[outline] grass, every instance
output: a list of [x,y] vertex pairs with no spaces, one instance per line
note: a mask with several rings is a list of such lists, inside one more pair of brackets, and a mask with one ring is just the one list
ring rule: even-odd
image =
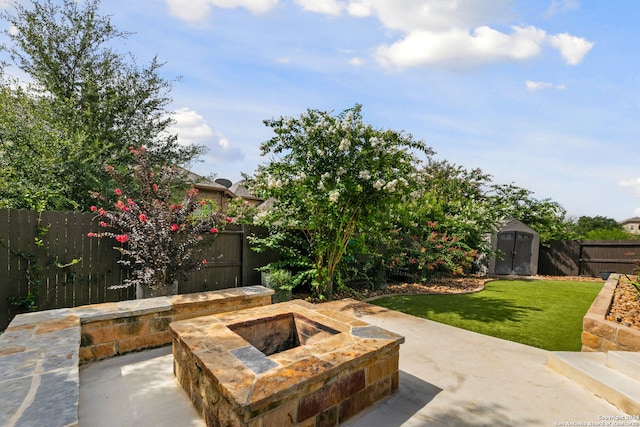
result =
[[553,351],[581,351],[582,318],[602,287],[603,283],[591,282],[536,280],[501,280],[488,282],[484,290],[475,294],[433,295],[406,295],[387,297],[372,301],[373,304],[464,329]]

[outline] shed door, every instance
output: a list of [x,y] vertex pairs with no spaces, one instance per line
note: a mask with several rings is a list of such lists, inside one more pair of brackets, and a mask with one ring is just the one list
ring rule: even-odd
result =
[[533,234],[524,232],[509,231],[498,233],[497,248],[504,258],[496,260],[495,273],[502,274],[531,275],[531,263]]

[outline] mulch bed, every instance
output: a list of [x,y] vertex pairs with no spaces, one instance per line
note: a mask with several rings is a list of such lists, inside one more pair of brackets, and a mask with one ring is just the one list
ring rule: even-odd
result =
[[[390,283],[379,289],[372,289],[361,287],[353,289],[344,289],[334,292],[333,299],[337,299],[351,298],[364,301],[375,299],[385,296],[398,295],[433,294],[456,294],[476,292],[484,289],[484,284],[491,279],[486,277],[474,276],[464,276],[466,277],[439,278],[430,283]],[[298,298],[313,302],[317,302],[307,293],[303,293],[293,292],[293,298]]]
[[474,275],[461,277],[448,277],[438,278],[429,283],[401,283],[389,284],[378,290],[363,289],[340,291],[334,295],[334,299],[347,298],[353,298],[363,300],[370,300],[386,296],[399,295],[432,294],[461,294],[477,292],[483,290],[486,283],[492,280],[507,279],[530,280],[561,280],[602,282],[602,278],[566,276],[503,276],[496,278],[484,276],[475,276]]

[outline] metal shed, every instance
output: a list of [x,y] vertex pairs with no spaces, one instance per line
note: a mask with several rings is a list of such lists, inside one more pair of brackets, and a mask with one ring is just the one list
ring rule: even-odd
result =
[[499,255],[490,257],[489,274],[506,275],[514,275],[529,276],[537,274],[540,242],[539,233],[518,220],[513,219],[506,222],[500,231],[495,235],[491,237],[491,241],[493,249],[499,251]]

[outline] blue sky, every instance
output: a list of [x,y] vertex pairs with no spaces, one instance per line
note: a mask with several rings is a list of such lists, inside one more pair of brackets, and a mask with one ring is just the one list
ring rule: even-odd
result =
[[511,183],[532,190],[536,198],[549,198],[561,204],[571,217],[604,215],[619,220],[640,215],[640,162],[637,154],[640,131],[640,56],[638,52],[640,5],[636,0],[608,2],[593,0],[221,0],[103,0],[101,9],[119,29],[133,32],[120,49],[134,53],[139,63],[148,63],[155,54],[164,63],[163,75],[170,79],[182,76],[172,90],[177,123],[174,129],[182,141],[208,145],[209,154],[191,168],[197,172],[239,181],[242,171],[251,174],[265,159],[260,157],[259,144],[272,136],[262,120],[285,115],[294,117],[309,108],[340,111],[362,103],[364,120],[379,128],[402,130],[428,143],[441,159],[491,174],[495,183]]

